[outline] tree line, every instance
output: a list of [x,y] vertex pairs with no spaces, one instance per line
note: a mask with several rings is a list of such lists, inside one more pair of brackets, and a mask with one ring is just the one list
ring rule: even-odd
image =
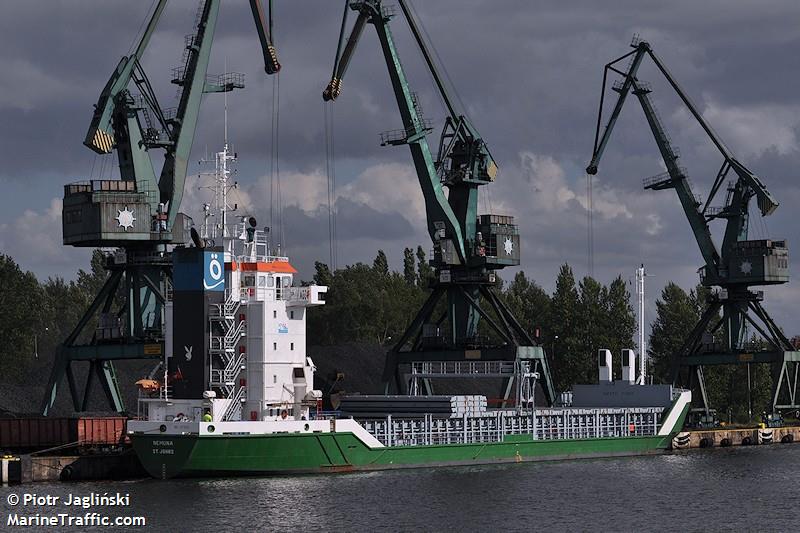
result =
[[[509,283],[497,277],[496,290],[521,324],[548,353],[557,389],[566,390],[572,384],[596,381],[596,353],[599,348],[608,348],[618,355],[623,348],[631,348],[636,325],[627,284],[620,276],[606,286],[589,276],[576,282],[572,269],[566,264],[560,268],[554,293],[550,296],[538,283],[519,271]],[[332,272],[325,263],[315,263],[314,283],[329,286],[326,305],[309,313],[309,337],[314,343],[335,345],[350,342],[373,342],[388,346],[399,338],[414,318],[428,294],[433,271],[422,248],[404,249],[403,272],[390,271],[385,253],[380,250],[371,265],[357,263]],[[615,357],[618,368],[620,358]]]
[[[703,371],[709,403],[716,410],[721,420],[728,420],[736,422],[758,421],[762,412],[771,412],[771,393],[774,378],[769,363],[744,365],[704,366]],[[656,304],[657,315],[652,325],[648,350],[651,363],[651,370],[656,382],[668,383],[670,379],[670,357],[681,348],[686,336],[694,327],[699,320],[704,308],[709,289],[700,285],[687,292],[676,284],[671,282],[664,287]],[[750,340],[755,344],[762,342],[754,336]],[[726,335],[723,325],[721,335]]]
[[[615,376],[620,377],[620,350],[635,347],[636,320],[630,301],[629,283],[619,276],[606,285],[588,276],[577,280],[569,264],[560,266],[553,292],[549,293],[521,270],[509,282],[498,278],[495,289],[522,325],[546,351],[557,390],[568,390],[573,383],[591,383],[597,380],[596,354],[599,348],[609,348],[614,356]],[[402,271],[391,270],[386,254],[379,250],[372,264],[356,263],[332,272],[325,263],[315,263],[314,283],[329,286],[325,305],[309,312],[308,337],[310,345],[338,345],[350,343],[374,343],[388,349],[404,332],[427,297],[434,273],[422,248],[404,250]],[[44,385],[58,344],[67,337],[106,279],[103,254],[95,250],[87,270],[79,270],[74,280],[68,281],[58,276],[39,281],[33,273],[24,271],[10,256],[0,254],[0,380],[6,383]],[[704,287],[696,287],[687,292],[674,283],[667,283],[656,303],[657,312],[649,336],[650,372],[655,382],[669,383],[669,361],[699,318],[706,293]],[[705,374],[710,401],[724,418],[747,420],[749,408],[755,415],[768,408],[772,378],[768,365],[752,364],[750,370],[751,396],[747,404],[747,367],[706,367]]]
[[[549,294],[523,271],[517,272],[508,283],[498,278],[496,290],[520,322],[546,351],[557,391],[566,391],[575,383],[592,383],[597,381],[597,350],[604,348],[612,351],[615,379],[621,377],[621,350],[629,347],[639,352],[634,340],[637,330],[636,318],[630,299],[630,285],[620,275],[606,286],[588,275],[577,281],[570,265],[560,266],[553,293]],[[379,251],[372,264],[357,263],[332,272],[325,263],[316,262],[314,282],[329,287],[326,305],[309,313],[309,338],[316,344],[342,344],[352,342],[374,342],[389,347],[407,328],[427,296],[429,283],[433,273],[422,248],[404,249],[403,272],[390,271],[385,253]],[[648,374],[654,383],[671,383],[670,361],[699,319],[704,307],[708,289],[699,285],[687,291],[670,281],[663,289],[655,304],[656,316],[650,325],[648,347]],[[760,413],[769,410],[773,376],[768,364],[751,364],[750,369],[750,388],[748,401],[748,368],[744,366],[706,366],[704,372],[709,401],[723,419],[738,421],[757,420]]]
[[106,273],[103,267],[104,257],[100,251],[94,251],[88,270],[79,269],[74,280],[68,281],[61,277],[51,277],[41,282],[32,272],[23,271],[9,255],[0,254],[0,370],[0,380],[6,383],[28,385],[42,385],[46,384],[56,347],[68,336],[105,281]]

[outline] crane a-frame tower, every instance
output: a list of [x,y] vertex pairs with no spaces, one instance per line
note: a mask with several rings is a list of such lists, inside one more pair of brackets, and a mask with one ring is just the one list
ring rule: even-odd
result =
[[[749,212],[750,200],[755,199],[761,216],[771,215],[779,204],[759,178],[737,159],[711,127],[647,42],[635,37],[632,43],[634,50],[606,65],[592,159],[586,173],[594,175],[627,96],[631,93],[639,100],[667,171],[644,180],[644,188],[654,190],[675,189],[705,263],[699,270],[701,284],[712,289],[700,319],[671,360],[673,384],[698,387],[705,411],[710,409],[703,374],[703,366],[760,363],[771,363],[773,372],[772,410],[797,409],[800,405],[796,394],[800,369],[800,356],[763,306],[763,291],[753,291],[752,287],[783,284],[789,280],[788,251],[785,240],[748,240]],[[680,153],[667,133],[663,122],[653,103],[651,86],[636,76],[645,57],[650,58],[724,159],[705,202],[694,194],[686,169],[679,164]],[[601,132],[604,96],[609,73],[621,76],[612,86],[618,97],[605,127]],[[709,224],[716,220],[726,221],[721,247],[714,242]],[[722,207],[710,205],[732,171],[726,199]],[[629,60],[627,68],[621,71],[616,65],[625,59]],[[747,333],[760,335],[760,340],[754,343]]]
[[[388,353],[384,375],[387,392],[408,393],[411,383],[421,379],[428,394],[432,391],[431,379],[465,375],[508,378],[503,397],[508,399],[515,381],[519,390],[522,381],[537,376],[549,403],[554,402],[555,395],[545,354],[493,290],[496,270],[520,263],[520,243],[518,231],[512,217],[478,213],[478,188],[495,181],[497,166],[484,140],[464,113],[459,113],[405,0],[398,1],[400,8],[446,108],[446,116],[436,155],[432,153],[427,138],[432,125],[422,117],[416,94],[410,88],[390,28],[395,11],[378,0],[346,1],[332,78],[322,96],[326,101],[336,99],[340,94],[345,73],[365,27],[369,22],[376,30],[404,127],[381,135],[381,145],[408,145],[425,201],[428,232],[434,245],[431,263],[435,271],[431,294],[400,339]],[[351,9],[358,14],[347,39],[345,34],[347,14]],[[494,336],[492,341],[478,331],[482,320]]]
[[[202,0],[197,11],[194,33],[186,36],[182,64],[173,70],[171,82],[180,88],[179,104],[173,109],[165,109],[159,103],[141,61],[168,1],[159,0],[133,53],[121,59],[99,97],[84,144],[99,155],[117,154],[120,178],[83,181],[65,186],[62,219],[64,244],[79,247],[116,248],[105,264],[110,276],[71,333],[58,348],[41,410],[47,416],[55,403],[59,386],[66,379],[75,411],[86,411],[95,382],[99,383],[112,409],[122,412],[124,407],[112,362],[127,359],[162,359],[164,347],[163,308],[171,286],[171,247],[188,241],[191,219],[179,211],[203,94],[229,91],[243,87],[243,75],[234,72],[210,77],[207,72],[221,0]],[[271,37],[271,9],[268,23],[259,0],[249,0],[263,51],[266,72],[270,74],[280,69]],[[87,381],[81,386],[77,383],[74,366],[79,363],[88,363]],[[158,153],[164,154],[160,170],[154,162]]]

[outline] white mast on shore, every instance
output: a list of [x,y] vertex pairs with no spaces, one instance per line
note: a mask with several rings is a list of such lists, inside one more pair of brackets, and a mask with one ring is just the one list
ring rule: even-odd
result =
[[639,356],[639,374],[636,383],[642,385],[646,384],[647,372],[647,361],[645,329],[645,282],[646,272],[643,263],[636,271],[636,289],[638,308],[638,328],[639,340],[638,344]]

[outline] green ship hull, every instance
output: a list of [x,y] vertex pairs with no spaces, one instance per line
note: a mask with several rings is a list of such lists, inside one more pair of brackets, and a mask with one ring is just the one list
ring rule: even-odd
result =
[[137,454],[146,470],[155,478],[286,474],[361,471],[453,465],[470,465],[658,454],[669,450],[673,434],[637,437],[622,437],[551,440],[532,440],[530,435],[510,435],[502,442],[436,445],[396,446],[370,448],[350,432],[316,434],[232,435],[132,435],[132,442]]

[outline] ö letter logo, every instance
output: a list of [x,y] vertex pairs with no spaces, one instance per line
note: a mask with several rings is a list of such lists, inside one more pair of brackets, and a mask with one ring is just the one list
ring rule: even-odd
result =
[[206,258],[206,269],[204,277],[204,288],[207,290],[214,290],[212,289],[222,290],[222,288],[216,289],[224,284],[223,268],[219,258],[219,254],[215,253],[211,253],[210,256]]

